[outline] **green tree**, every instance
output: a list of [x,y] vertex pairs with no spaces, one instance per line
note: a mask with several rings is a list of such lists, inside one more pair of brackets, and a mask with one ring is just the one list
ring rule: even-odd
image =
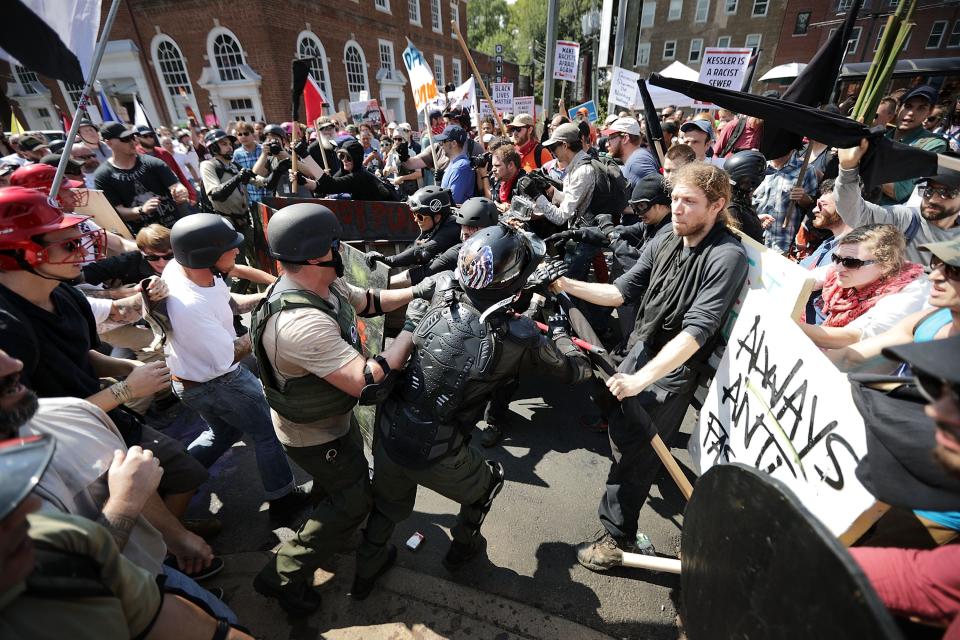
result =
[[509,29],[510,15],[510,7],[505,0],[475,0],[467,4],[468,39],[470,48],[491,55],[495,55],[495,46],[500,43],[505,49],[505,59],[516,60],[515,50]]

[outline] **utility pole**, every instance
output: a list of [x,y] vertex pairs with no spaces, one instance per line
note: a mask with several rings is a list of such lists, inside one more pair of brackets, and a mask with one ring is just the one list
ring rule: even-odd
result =
[[558,10],[557,0],[548,0],[545,50],[544,69],[543,107],[544,117],[548,117],[552,113],[553,93],[553,79],[555,52],[558,26],[557,24]]

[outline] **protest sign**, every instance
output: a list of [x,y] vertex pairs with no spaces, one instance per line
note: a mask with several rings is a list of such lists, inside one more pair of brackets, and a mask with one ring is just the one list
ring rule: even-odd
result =
[[746,295],[723,357],[711,385],[689,444],[690,455],[702,474],[713,465],[738,462],[752,466],[785,483],[808,509],[836,536],[842,534],[876,502],[856,477],[855,468],[866,453],[866,436],[863,420],[853,401],[848,381],[785,313],[777,313],[778,302],[763,289],[752,289]]
[[403,60],[408,73],[414,98],[415,105],[418,112],[422,111],[431,100],[436,99],[439,95],[434,76],[423,55],[408,38],[408,45],[402,55]]
[[351,117],[354,123],[359,123],[365,121],[371,122],[378,127],[381,123],[381,114],[378,101],[374,100],[357,101],[349,103]]
[[610,84],[610,90],[608,102],[608,110],[612,112],[614,106],[617,106],[634,109],[638,109],[642,107],[642,103],[640,97],[637,82],[639,78],[639,74],[619,67],[613,67]]
[[479,104],[479,108],[478,113],[481,118],[487,116],[493,117],[494,113],[490,105],[486,100],[482,100]]
[[519,96],[514,98],[512,113],[515,115],[522,113],[526,113],[536,118],[535,109],[535,96]]
[[[752,53],[751,48],[718,48],[708,47],[704,51],[698,82],[720,88],[738,91],[742,87]],[[696,102],[697,105],[708,107],[713,106],[708,103]]]
[[575,42],[561,41],[557,41],[556,47],[553,79],[575,82],[577,78],[577,69],[580,44]]
[[568,109],[568,116],[572,121],[576,121],[577,117],[576,116],[577,112],[582,108],[587,109],[588,117],[589,122],[593,123],[599,120],[595,103],[591,100]]
[[503,113],[511,112],[513,108],[514,90],[514,86],[512,82],[505,82],[501,83],[491,83],[490,87],[491,95],[495,107],[498,112]]
[[76,208],[76,212],[82,215],[91,216],[96,224],[105,230],[119,235],[130,240],[134,239],[133,235],[104,195],[102,191],[96,190],[87,190],[87,205]]

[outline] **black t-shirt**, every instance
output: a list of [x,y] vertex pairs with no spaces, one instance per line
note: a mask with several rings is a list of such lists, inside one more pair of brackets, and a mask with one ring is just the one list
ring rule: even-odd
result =
[[177,206],[169,192],[170,187],[180,182],[164,161],[149,155],[138,155],[134,167],[128,170],[117,168],[108,161],[101,164],[94,174],[94,183],[97,189],[102,190],[106,198],[112,205],[130,208],[141,206],[150,199],[156,197],[160,199],[160,206],[150,215],[140,220],[125,220],[127,225],[134,234],[144,225],[155,223],[168,227],[172,227],[177,218]]
[[54,314],[36,305],[0,284],[0,349],[24,362],[21,381],[41,397],[74,397],[85,398],[98,392],[100,384],[90,361],[89,351],[100,344],[92,311],[83,294],[67,284],[59,284],[51,296],[55,309]]
[[87,264],[83,268],[84,279],[87,284],[96,285],[105,284],[109,287],[138,283],[145,278],[158,275],[139,251],[132,251]]

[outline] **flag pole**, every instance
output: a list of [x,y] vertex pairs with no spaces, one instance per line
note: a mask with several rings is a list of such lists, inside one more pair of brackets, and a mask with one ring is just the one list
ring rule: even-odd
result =
[[70,130],[67,134],[65,143],[49,195],[53,199],[58,192],[63,181],[67,165],[70,159],[70,153],[79,128],[81,114],[86,108],[90,93],[98,71],[108,40],[121,0],[112,0],[111,6],[104,23],[103,27],[85,83],[83,92],[80,97]]
[[483,94],[491,109],[502,132],[504,137],[508,137],[508,133],[506,127],[499,114],[490,96],[481,76],[471,55],[465,41],[462,36],[459,26],[456,20],[451,21],[452,27],[456,33],[458,42],[472,70],[474,78],[479,85]]

